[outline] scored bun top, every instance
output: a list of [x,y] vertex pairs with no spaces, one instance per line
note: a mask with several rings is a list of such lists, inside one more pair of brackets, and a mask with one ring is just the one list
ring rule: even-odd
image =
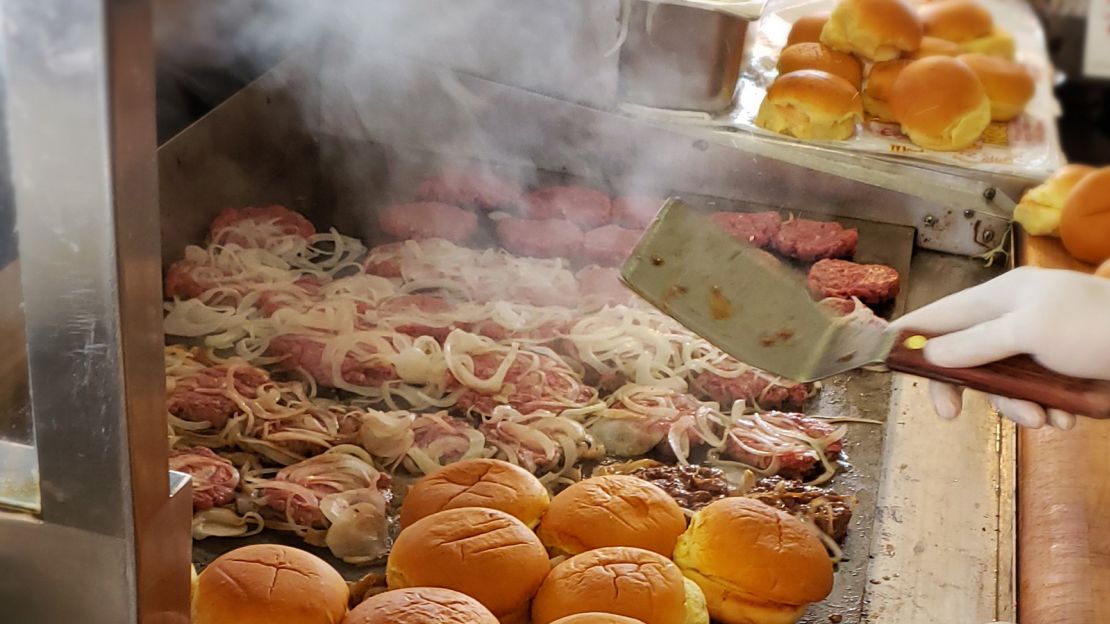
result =
[[955,58],[939,56],[916,60],[901,70],[893,85],[889,100],[894,116],[915,143],[931,149],[960,149],[974,143],[990,121],[990,101],[980,80],[967,64]]
[[426,587],[401,589],[384,592],[367,599],[350,611],[340,624],[499,624],[497,618],[476,600],[453,590]]
[[555,621],[551,624],[644,624],[641,620],[633,618],[607,613],[592,612],[568,616]]
[[833,577],[832,564],[821,542],[804,523],[790,515],[753,499],[735,497],[717,500],[696,513],[688,530],[680,539],[673,558],[682,569],[693,569],[707,579],[758,600],[790,605],[801,605],[823,600],[832,589]]
[[989,10],[971,0],[944,0],[924,5],[919,11],[925,28],[925,34],[958,43],[963,43],[991,35],[994,28],[993,18]]
[[518,466],[497,459],[472,459],[454,463],[420,479],[409,489],[402,503],[399,519],[402,529],[427,516],[446,509],[469,507],[484,507],[503,511],[515,517],[530,528],[534,528],[550,503],[550,497],[545,487],[533,474]]
[[192,624],[199,624],[315,624],[339,622],[346,612],[349,595],[347,584],[337,571],[321,559],[301,549],[271,544],[261,544],[238,548],[219,557],[199,574],[193,602]]
[[791,45],[782,50],[776,67],[781,74],[786,74],[794,71],[810,69],[823,71],[845,79],[858,90],[862,84],[862,64],[854,55],[834,50],[820,43],[808,42]]
[[389,589],[431,586],[452,589],[473,597],[504,622],[526,609],[528,602],[551,568],[545,548],[533,532],[516,518],[502,511],[482,508],[461,508],[442,511],[418,520],[400,533],[388,558],[386,574]]
[[821,42],[836,50],[854,53],[870,61],[883,61],[895,59],[904,53],[912,53],[919,48],[924,31],[922,22],[912,7],[901,0],[842,0],[833,11],[821,34]]
[[826,12],[823,12],[801,17],[795,21],[788,36],[786,44],[787,47],[798,43],[813,42],[820,42],[820,38],[821,32],[829,18],[830,14]]
[[979,53],[970,53],[957,57],[973,70],[982,82],[992,107],[992,119],[996,121],[1009,121],[1021,114],[1030,100],[1034,97],[1036,88],[1032,74],[1026,66],[1020,63],[997,57]]
[[1073,188],[1064,205],[1059,228],[1062,243],[1069,253],[1077,259],[1096,265],[1110,259],[1110,167],[1104,167],[1084,177]]
[[592,612],[612,613],[638,619],[647,624],[680,624],[686,621],[684,577],[678,567],[668,559],[656,553],[636,548],[611,547],[594,550],[574,556],[555,567],[544,581],[534,599],[532,609],[533,624],[549,624],[569,615]]
[[625,475],[612,475],[591,478],[577,483],[565,489],[554,498],[538,529],[538,535],[545,545],[562,554],[575,554],[607,546],[625,546],[645,549],[670,557],[678,538],[686,527],[686,518],[681,508],[670,495],[655,485],[639,478]]

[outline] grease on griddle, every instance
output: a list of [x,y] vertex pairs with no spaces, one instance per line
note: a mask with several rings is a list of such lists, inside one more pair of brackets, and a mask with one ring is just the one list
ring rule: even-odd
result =
[[663,266],[665,262],[663,258],[657,255],[653,255],[650,257],[650,261],[653,266]]
[[762,347],[773,347],[789,341],[794,335],[794,331],[789,329],[783,328],[771,334],[764,335],[760,340]]
[[662,302],[664,306],[668,306],[671,301],[688,293],[688,288],[680,285],[673,285],[666,290],[663,297]]
[[709,297],[709,307],[712,317],[716,320],[723,320],[729,318],[733,315],[733,308],[732,303],[728,298],[723,295],[719,286],[712,286]]

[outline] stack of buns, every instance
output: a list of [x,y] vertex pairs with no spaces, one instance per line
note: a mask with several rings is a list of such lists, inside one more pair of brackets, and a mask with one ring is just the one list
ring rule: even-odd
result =
[[994,23],[992,13],[972,0],[938,0],[916,9],[904,0],[841,0],[831,14],[803,17],[795,22],[778,62],[779,76],[770,87],[755,121],[759,127],[805,140],[845,140],[852,137],[862,112],[883,123],[899,123],[911,141],[927,149],[943,151],[962,150],[976,143],[992,121],[1005,123],[1019,116],[1033,97],[1036,86],[1028,68],[1014,61],[1014,40]]
[[533,476],[501,461],[480,459],[456,463],[415,483],[402,505],[404,525],[389,556],[385,575],[388,588],[348,610],[351,594],[342,577],[324,561],[302,550],[278,545],[248,546],[222,556],[197,576],[192,615],[194,624],[579,624],[709,624],[711,615],[718,624],[791,624],[801,617],[808,604],[825,598],[832,585],[832,565],[820,541],[802,521],[753,499],[726,498],[697,512],[688,527],[684,512],[664,490],[637,477],[616,475],[591,478],[570,486],[551,500]]
[[1067,197],[1060,217],[1059,230],[1061,240],[1066,250],[1073,256],[1081,261],[1097,265],[1110,260],[1110,165],[1091,172],[1078,181]]
[[1014,211],[1014,220],[1021,225],[1028,234],[1044,236],[1058,236],[1061,217],[1066,202],[1074,187],[1083,179],[1097,169],[1083,164],[1069,164],[1058,170],[1042,184],[1027,191],[1023,196]]

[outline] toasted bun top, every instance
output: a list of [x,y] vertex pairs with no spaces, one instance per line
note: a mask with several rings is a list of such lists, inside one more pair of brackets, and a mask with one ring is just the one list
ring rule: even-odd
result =
[[1096,270],[1095,275],[1101,277],[1110,278],[1110,260],[1107,260]]
[[862,83],[862,63],[853,55],[848,53],[835,51],[820,43],[808,42],[791,45],[782,50],[777,66],[781,75],[800,70],[820,70],[845,79],[858,90]]
[[607,546],[626,546],[646,549],[667,556],[671,555],[679,535],[686,529],[686,520],[681,508],[665,491],[651,483],[633,476],[613,475],[590,478],[568,487],[555,497],[538,530],[539,537],[548,547],[566,554],[575,554]]
[[1110,167],[1104,167],[1080,179],[1068,196],[1063,208],[1059,230],[1062,242],[1069,253],[1078,259],[1093,264],[1099,264],[1110,258]]
[[311,624],[340,621],[346,612],[349,595],[347,584],[337,571],[321,559],[305,551],[290,547],[271,544],[262,544],[238,548],[219,557],[199,574],[193,604],[193,624]]
[[833,580],[832,564],[820,540],[798,519],[758,501],[741,497],[720,499],[697,512],[687,532],[681,537],[675,552],[675,561],[681,568],[696,570],[701,576],[754,599],[792,605],[801,605],[823,600],[831,591]]
[[552,624],[643,624],[643,621],[633,618],[605,613],[592,612],[567,616],[556,621]]
[[402,529],[422,518],[442,510],[466,507],[484,507],[503,511],[515,517],[528,526],[535,527],[551,500],[546,489],[534,475],[520,467],[504,461],[492,459],[473,459],[453,463],[434,473],[421,478],[410,488],[403,501],[399,518]]
[[960,43],[991,35],[994,27],[992,15],[987,9],[971,0],[944,0],[924,5],[919,11],[927,35]]
[[1002,58],[979,53],[969,53],[957,57],[973,70],[982,82],[988,96],[993,102],[998,101],[1023,107],[1035,94],[1035,84],[1032,74],[1026,66],[1020,63]]
[[889,100],[894,82],[903,69],[913,61],[905,59],[876,63],[871,66],[868,76],[865,92],[868,96],[881,101]]
[[889,60],[897,55],[873,56],[881,48],[890,48],[904,52],[912,52],[918,48],[924,33],[922,23],[918,15],[910,5],[900,0],[842,0],[833,11],[822,35],[822,42],[844,50],[843,44],[849,44],[853,51],[863,54],[872,60]]
[[682,573],[675,564],[665,557],[642,549],[609,546],[574,556],[555,567],[544,581],[533,602],[533,624],[549,624],[569,615],[598,611],[636,618],[647,624],[674,624],[685,622],[685,585]]
[[350,611],[340,624],[498,624],[498,620],[487,609],[474,599],[455,591],[441,588],[408,588],[385,592],[369,598]]
[[391,589],[428,586],[450,588],[475,598],[499,618],[517,611],[527,604],[549,570],[550,563],[543,545],[530,529],[514,517],[502,511],[482,508],[461,508],[442,511],[420,519],[402,531],[395,542],[387,562],[387,582]]
[[914,128],[923,133],[941,135],[957,120],[979,109],[987,97],[984,87],[974,72],[963,62],[950,57],[937,56],[914,61],[902,70],[893,84],[889,100],[896,118],[904,126]]
[[802,70],[779,76],[768,90],[767,97],[773,102],[790,103],[804,109],[813,109],[825,115],[840,117],[855,113],[862,115],[862,102],[858,91],[847,81],[840,77],[818,70]]
[[786,47],[799,43],[810,42],[820,42],[820,36],[821,32],[829,18],[829,13],[823,12],[815,14],[804,16],[795,21],[788,36]]

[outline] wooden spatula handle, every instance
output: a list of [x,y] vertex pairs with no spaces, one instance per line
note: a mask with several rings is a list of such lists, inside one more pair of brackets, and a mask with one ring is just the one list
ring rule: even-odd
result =
[[926,362],[922,350],[906,347],[906,339],[917,334],[913,332],[906,332],[899,337],[886,362],[890,369],[927,378],[964,386],[985,392],[1034,402],[1050,408],[1057,408],[1071,413],[1099,419],[1110,419],[1110,382],[1070,377],[1053,372],[1036,363],[1031,357],[1020,355],[975,368],[943,368]]

